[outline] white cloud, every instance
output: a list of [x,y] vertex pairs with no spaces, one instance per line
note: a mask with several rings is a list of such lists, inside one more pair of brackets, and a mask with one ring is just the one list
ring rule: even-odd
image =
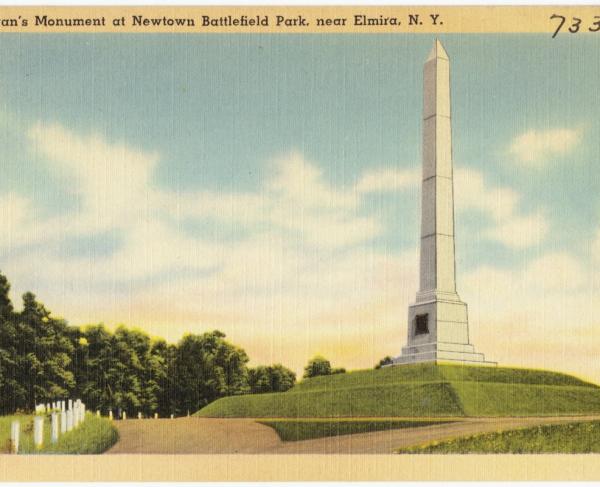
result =
[[122,226],[144,218],[154,196],[151,184],[152,172],[158,160],[157,154],[148,154],[131,148],[124,144],[110,144],[99,134],[80,135],[57,124],[45,125],[37,122],[28,133],[34,152],[50,160],[53,165],[53,170],[63,175],[70,184],[72,192],[81,198],[82,207],[78,219],[80,225],[91,231],[98,231],[108,227]]
[[486,182],[483,175],[480,171],[474,169],[459,167],[454,170],[455,192],[455,206],[458,211],[465,210],[476,210],[484,212],[496,220],[504,219],[511,216],[515,213],[520,198],[517,192],[511,188],[493,187]]
[[529,214],[520,214],[519,209],[520,195],[515,190],[505,187],[495,187],[487,183],[481,172],[473,169],[460,168],[455,171],[455,204],[458,212],[472,210],[477,211],[489,217],[489,225],[483,232],[483,237],[491,240],[497,241],[510,248],[525,248],[538,245],[544,240],[550,227],[543,212],[539,211]]
[[511,144],[509,151],[520,161],[525,165],[531,167],[543,167],[545,162],[554,156],[558,156],[567,154],[581,142],[583,135],[583,131],[579,129],[575,129],[559,128],[560,129],[536,130],[530,130],[514,138]]
[[417,169],[408,169],[402,170],[386,168],[365,172],[356,183],[356,191],[359,193],[365,193],[389,191],[394,191],[408,188],[416,186],[420,183],[420,178],[421,172]]
[[322,170],[312,163],[304,159],[303,155],[293,152],[272,162],[272,175],[267,179],[266,188],[278,195],[280,199],[300,206],[304,209],[347,209],[356,208],[358,201],[356,195],[347,190],[335,188],[325,180]]
[[[159,157],[121,144],[111,144],[98,135],[81,136],[62,127],[37,124],[29,134],[37,152],[70,181],[81,208],[51,220],[42,218],[27,199],[13,194],[0,199],[0,215],[10,215],[11,227],[20,228],[0,238],[0,245],[15,246],[111,230],[122,235],[121,245],[110,255],[63,256],[55,254],[52,246],[45,246],[34,255],[16,256],[2,268],[18,290],[37,289],[50,282],[41,298],[53,309],[76,323],[104,321],[143,326],[154,333],[175,341],[184,332],[220,328],[246,348],[255,362],[281,361],[298,369],[317,350],[341,366],[365,367],[365,360],[375,363],[382,355],[398,353],[405,340],[406,308],[416,291],[418,254],[415,248],[402,253],[375,249],[368,243],[384,231],[383,217],[361,204],[368,193],[401,190],[418,185],[418,172],[379,169],[362,175],[355,184],[344,187],[332,184],[318,166],[294,152],[274,160],[261,187],[245,192],[171,192],[157,188],[151,179]],[[469,301],[475,344],[491,358],[504,360],[502,334],[505,330],[526,340],[548,325],[556,333],[566,333],[573,309],[584,310],[578,316],[582,323],[591,323],[600,313],[584,307],[591,297],[585,284],[592,272],[568,254],[547,254],[517,271],[485,266],[465,276],[461,293]],[[520,212],[520,196],[515,190],[491,184],[476,170],[457,169],[455,198],[458,211],[480,211],[490,224],[482,235],[515,248],[536,244],[546,231],[543,214]],[[230,241],[208,233],[196,238],[183,231],[187,220],[212,220],[218,228],[245,230]]]
[[[381,234],[383,226],[376,215],[360,215],[361,192],[351,188],[337,187],[328,182],[322,171],[313,163],[304,159],[301,154],[293,152],[271,161],[263,187],[252,193],[220,193],[200,191],[186,194],[162,194],[162,205],[176,207],[176,214],[181,218],[209,218],[255,230],[259,228],[288,232],[304,245],[329,248],[341,248],[366,242]],[[368,173],[362,178],[373,181],[373,177]],[[371,192],[377,189],[370,187]],[[392,189],[388,187],[380,191]]]
[[596,359],[597,350],[600,336],[597,325],[600,321],[600,281],[596,277],[599,268],[587,259],[564,251],[544,253],[519,267],[481,266],[466,274],[461,280],[460,295],[468,302],[471,339],[479,350],[485,352],[490,359],[497,360],[506,365],[530,366],[573,372],[588,377],[600,378],[600,365]]
[[29,200],[21,195],[14,192],[8,192],[10,193],[0,194],[0,219],[3,229],[0,233],[0,248],[10,248],[22,244],[24,240],[22,230],[24,226],[30,225],[33,214],[33,209]]
[[[124,229],[133,236],[141,224],[152,225],[155,220],[161,221],[166,214],[174,218],[211,218],[219,222],[242,226],[253,230],[269,228],[301,234],[301,240],[308,245],[331,247],[342,247],[370,240],[381,232],[381,226],[375,217],[358,215],[357,208],[360,202],[357,193],[345,188],[336,188],[327,182],[321,170],[295,152],[273,161],[263,188],[253,193],[234,193],[197,191],[185,194],[161,191],[152,185],[152,172],[158,160],[157,154],[146,154],[122,144],[110,144],[97,134],[81,136],[59,125],[45,125],[38,123],[28,132],[35,151],[50,161],[57,172],[62,173],[80,199],[81,211],[43,224],[53,228],[62,235],[92,234],[116,228]],[[31,241],[47,239],[52,236],[46,231],[42,233],[33,228],[22,228]]]
[[[273,307],[279,310],[281,323],[324,323],[342,309],[347,317],[349,307],[365,306],[380,309],[380,305],[359,304],[366,300],[398,301],[384,290],[391,269],[403,269],[403,277],[410,275],[394,254],[374,252],[364,245],[384,230],[380,217],[361,208],[361,193],[395,189],[375,182],[378,176],[364,174],[362,189],[332,185],[318,166],[295,152],[273,160],[261,187],[251,192],[173,192],[158,188],[151,179],[159,157],[121,144],[112,144],[98,134],[81,135],[56,124],[37,124],[27,133],[35,153],[52,166],[52,171],[68,182],[78,202],[77,210],[52,218],[41,218],[27,198],[12,196],[0,202],[0,210],[11,214],[11,225],[20,228],[18,244],[43,243],[33,260],[29,254],[15,257],[3,269],[17,283],[30,288],[34,275],[37,289],[45,282],[53,288],[47,304],[77,321],[122,318],[131,323],[173,322],[168,314],[176,310],[183,326],[212,326],[211,321],[236,326],[242,323],[265,323]],[[55,254],[55,246],[45,244],[81,236],[93,236],[102,232],[118,235],[119,247],[109,254],[67,255]],[[245,230],[231,242],[206,232],[201,238],[189,235],[183,230],[188,220],[213,220],[217,227]],[[107,291],[94,290],[101,283]],[[16,232],[9,232],[14,243]],[[416,257],[409,267],[416,267]],[[393,187],[400,190],[404,182]],[[165,308],[156,310],[158,302]]]
[[526,248],[536,246],[540,246],[548,233],[549,225],[544,215],[540,212],[523,216],[521,215],[512,215],[497,221],[495,225],[484,232],[484,236],[493,240],[497,241],[510,248]]

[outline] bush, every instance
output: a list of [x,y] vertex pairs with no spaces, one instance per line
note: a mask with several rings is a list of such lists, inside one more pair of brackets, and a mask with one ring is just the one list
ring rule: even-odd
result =
[[331,375],[332,371],[331,365],[330,361],[321,356],[316,356],[310,360],[304,370],[304,378],[310,378],[314,377],[319,376]]
[[383,366],[390,365],[394,362],[393,361],[392,357],[388,356],[386,356],[378,362],[378,363],[375,367],[375,369],[379,369],[383,367]]
[[250,387],[250,393],[285,392],[294,386],[296,378],[296,373],[280,364],[276,364],[271,366],[259,366],[248,370],[248,383]]

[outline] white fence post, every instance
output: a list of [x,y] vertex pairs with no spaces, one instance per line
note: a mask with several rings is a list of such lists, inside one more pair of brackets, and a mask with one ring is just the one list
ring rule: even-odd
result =
[[154,413],[154,419],[158,419],[158,413]]
[[51,419],[51,441],[52,443],[56,443],[58,442],[59,432],[59,422],[58,415],[56,412],[52,412]]
[[138,412],[138,419],[142,419],[142,413],[140,412]]
[[111,410],[109,410],[109,420],[111,420],[112,422],[113,418],[113,411]]
[[97,410],[96,412],[96,416],[99,417],[101,416],[100,411],[101,410]]
[[37,448],[41,448],[43,445],[43,432],[44,416],[36,416],[34,419],[34,443]]
[[12,452],[16,454],[19,450],[20,425],[20,421],[16,420],[11,422],[11,440]]
[[61,411],[60,414],[60,428],[61,434],[62,434],[66,433],[67,429],[66,413],[65,411]]
[[85,419],[85,415],[86,407],[84,403],[81,403],[81,421],[82,423]]
[[170,417],[170,419],[174,419],[174,414],[171,414]]
[[127,412],[123,411],[122,416],[122,420],[126,420],[126,413]]
[[72,410],[68,410],[66,413],[66,428],[67,432],[72,430],[73,428],[73,412]]
[[73,403],[72,399],[69,399],[68,402],[68,410],[72,410],[73,408]]
[[64,412],[66,412],[66,407],[65,402],[63,399],[61,402],[61,410]]

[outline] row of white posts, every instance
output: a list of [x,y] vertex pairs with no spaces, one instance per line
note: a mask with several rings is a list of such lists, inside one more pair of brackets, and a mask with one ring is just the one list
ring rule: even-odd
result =
[[[124,410],[121,414],[121,418],[122,420],[126,420],[127,418],[127,414]],[[113,411],[109,410],[108,418],[113,421]],[[143,419],[143,416],[141,412],[138,412],[138,414],[137,418],[139,419]],[[158,419],[159,417],[158,413],[154,413],[154,419]],[[97,409],[96,414],[100,418],[101,414],[99,410],[98,411]],[[172,413],[169,418],[174,419],[174,415]]]
[[[50,403],[36,405],[35,409],[36,415],[34,418],[34,443],[37,448],[42,448],[44,440],[43,436],[45,413],[51,414],[51,443],[58,443],[59,436],[76,428],[85,419],[86,405],[79,400],[74,401],[70,399],[67,401],[61,401]],[[11,444],[14,453],[18,453],[20,440],[20,420],[14,420],[11,425]],[[113,411],[109,410],[109,419],[113,421]],[[127,419],[126,412],[122,412],[122,421]],[[138,411],[138,419],[142,419],[142,413]],[[158,419],[158,413],[154,413],[154,419]],[[99,417],[101,412],[97,409],[96,413]],[[172,413],[169,418],[174,419],[174,415]]]
[[[85,404],[78,400],[74,401],[69,399],[67,404],[65,401],[54,402],[51,404],[42,404],[36,405],[35,410],[37,415],[34,418],[34,445],[38,448],[43,447],[44,437],[44,414],[51,413],[51,443],[58,443],[59,436],[74,429],[85,420]],[[11,425],[11,444],[14,453],[18,453],[20,440],[20,424],[19,420],[14,420]]]
[[67,401],[57,401],[50,403],[43,404],[43,403],[36,405],[35,410],[36,414],[40,414],[49,413],[53,411],[65,412],[69,410],[73,410],[75,405],[82,404],[80,400],[73,401],[71,398]]

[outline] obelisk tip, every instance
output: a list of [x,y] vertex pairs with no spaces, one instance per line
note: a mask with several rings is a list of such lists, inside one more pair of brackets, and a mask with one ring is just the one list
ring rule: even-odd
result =
[[449,60],[448,54],[442,44],[438,38],[436,38],[434,42],[434,45],[427,59],[427,61],[429,61],[437,58]]

